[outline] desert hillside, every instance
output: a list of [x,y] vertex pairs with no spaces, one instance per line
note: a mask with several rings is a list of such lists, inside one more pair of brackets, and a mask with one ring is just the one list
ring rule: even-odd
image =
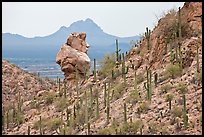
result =
[[[107,55],[104,59],[101,68],[96,73],[95,69],[91,74],[87,73],[79,82],[74,81],[75,75],[72,76],[72,86],[67,86],[63,80],[52,81],[26,72],[2,59],[2,110],[3,129],[2,134],[25,134],[66,135],[75,134],[79,135],[98,134],[153,135],[187,135],[191,134],[196,135],[202,135],[202,2],[186,2],[181,9],[172,10],[160,19],[153,30],[146,29],[142,39],[136,43],[134,47],[125,54],[118,51],[116,56]],[[120,50],[120,41],[116,41],[116,45]]]

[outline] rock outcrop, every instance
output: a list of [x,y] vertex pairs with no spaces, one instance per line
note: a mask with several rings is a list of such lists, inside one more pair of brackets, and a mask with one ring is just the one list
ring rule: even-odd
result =
[[64,73],[65,79],[66,84],[68,89],[71,88],[75,81],[76,75],[77,70],[80,78],[81,77],[84,76],[84,72],[85,73],[89,70],[90,66],[90,59],[87,54],[88,48],[89,48],[89,44],[85,41],[86,37],[86,33],[84,32],[78,33],[74,32],[69,35],[67,39],[67,42],[63,45],[62,46],[60,50],[57,54],[56,59],[56,63],[60,65],[61,69]]

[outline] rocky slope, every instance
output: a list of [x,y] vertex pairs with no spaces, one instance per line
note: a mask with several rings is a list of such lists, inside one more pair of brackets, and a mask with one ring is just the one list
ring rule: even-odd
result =
[[[122,64],[114,68],[114,77],[109,76],[104,79],[98,72],[96,82],[92,75],[82,83],[72,87],[69,91],[64,90],[63,84],[58,84],[57,88],[50,90],[41,95],[37,94],[33,95],[35,99],[35,103],[30,103],[22,110],[24,117],[21,123],[6,128],[6,119],[3,134],[28,134],[28,129],[30,125],[30,134],[121,134],[177,134],[181,135],[194,134],[198,135],[202,134],[202,41],[201,20],[199,16],[202,15],[202,3],[190,2],[186,2],[180,11],[181,23],[181,37],[179,37],[179,31],[177,28],[178,12],[172,11],[164,17],[159,20],[158,24],[150,34],[150,48],[147,47],[147,40],[145,36],[137,46],[128,52],[125,58],[125,65],[129,67],[126,75],[121,75]],[[148,78],[152,73],[150,99],[147,98],[147,91],[144,86],[151,81],[147,79],[147,69],[149,73]],[[187,125],[185,128],[185,120],[184,115],[186,111],[187,117]],[[106,98],[109,90],[110,98]],[[135,86],[135,72],[137,83]],[[11,107],[10,111],[12,115],[13,110]],[[110,112],[107,117],[108,107]],[[110,80],[110,90],[108,84]],[[69,92],[74,94],[65,94]],[[11,116],[11,124],[13,122]],[[2,90],[6,89],[3,86]],[[124,111],[127,114],[124,116]],[[41,123],[39,121],[41,116]],[[171,106],[169,100],[171,100]]]

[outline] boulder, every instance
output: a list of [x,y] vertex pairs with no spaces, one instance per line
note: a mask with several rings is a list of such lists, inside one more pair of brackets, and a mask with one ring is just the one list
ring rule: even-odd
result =
[[64,73],[66,83],[68,87],[74,86],[73,85],[75,81],[76,72],[76,68],[77,69],[79,76],[79,78],[84,76],[85,71],[88,71],[90,68],[90,59],[87,54],[88,48],[89,48],[89,44],[85,41],[86,37],[86,33],[84,32],[78,33],[74,32],[69,35],[67,39],[67,42],[64,44],[62,46],[57,54],[56,59],[56,63],[60,65],[61,69]]

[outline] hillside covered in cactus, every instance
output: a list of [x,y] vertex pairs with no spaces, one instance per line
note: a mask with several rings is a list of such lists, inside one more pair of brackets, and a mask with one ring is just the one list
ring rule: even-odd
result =
[[6,61],[2,60],[2,93],[3,97],[2,102],[2,134],[17,134],[50,135],[69,135],[73,134],[82,135],[100,135],[109,134],[113,135],[117,134],[132,135],[187,135],[191,134],[202,135],[202,2],[186,2],[183,7],[176,10],[172,10],[159,20],[157,26],[152,30],[145,28],[144,36],[132,49],[125,54],[120,51],[120,41],[116,39],[116,50],[114,54],[105,56],[101,64],[101,68],[96,71],[96,61],[94,58],[94,72],[90,71],[79,77],[77,72],[73,78],[75,78],[74,84],[68,91],[65,80],[60,79],[54,81],[47,79],[40,78],[36,75],[25,72]]

